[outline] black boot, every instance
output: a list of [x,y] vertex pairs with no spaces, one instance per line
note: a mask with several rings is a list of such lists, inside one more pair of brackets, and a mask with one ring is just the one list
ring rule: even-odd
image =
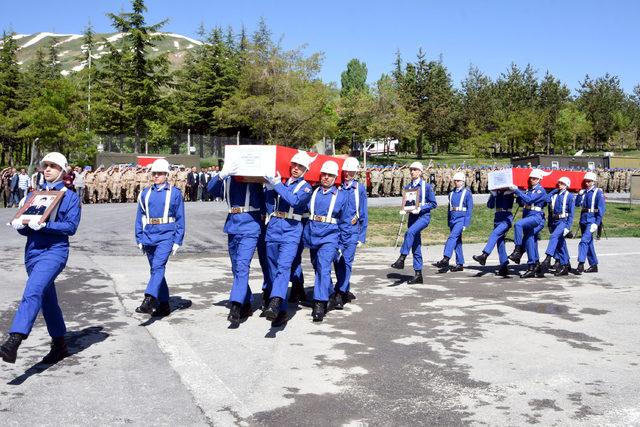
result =
[[313,305],[312,314],[313,322],[322,322],[325,314],[325,302],[315,300]]
[[509,273],[508,268],[508,264],[504,264],[502,265],[501,265],[497,273],[498,276],[504,277],[508,277]]
[[284,326],[288,321],[288,315],[286,311],[280,311],[276,317],[271,323],[272,328],[273,327],[277,327]]
[[339,291],[333,294],[333,309],[337,310],[341,310],[344,308],[344,304],[345,296],[342,292]]
[[533,264],[529,265],[528,270],[519,277],[523,278],[531,278],[535,277],[536,273],[536,270],[538,266],[537,262],[536,264]]
[[566,264],[568,265],[562,265],[558,268],[554,274],[556,276],[564,276],[569,274],[570,270],[570,265]]
[[552,267],[555,273],[554,274],[560,271],[563,267],[558,259],[557,259]]
[[476,261],[481,265],[484,266],[489,255],[485,252],[483,251],[481,255],[474,255],[472,258]]
[[25,336],[19,333],[10,333],[7,339],[0,347],[0,356],[5,362],[10,363],[15,363],[17,356],[17,351],[19,347]]
[[543,268],[543,263],[538,262],[536,263],[535,272],[535,277],[540,278],[544,278],[545,276],[544,277],[546,270],[544,266]]
[[543,274],[547,272],[548,272],[551,267],[551,256],[547,255],[543,261],[540,265],[540,272],[541,270]]
[[263,290],[262,295],[262,303],[260,309],[262,312],[259,317],[264,317],[265,312],[268,306],[268,304],[270,297],[270,292],[266,290]]
[[344,303],[350,303],[354,300],[356,300],[356,296],[350,291],[349,291],[345,294],[345,298]]
[[136,313],[143,313],[152,314],[156,305],[156,298],[150,295],[146,294],[140,306],[135,309]]
[[517,264],[519,264],[523,254],[524,254],[523,247],[519,245],[516,245],[513,252],[507,257],[511,260]]
[[248,317],[252,316],[253,312],[252,307],[250,303],[245,303],[244,305],[243,303],[240,313],[240,317],[244,319],[248,318]]
[[407,280],[407,284],[422,284],[423,282],[422,270],[416,270],[415,273],[414,277],[408,281]]
[[54,364],[69,356],[68,348],[64,337],[55,337],[57,338],[52,338],[51,349],[49,353],[42,359],[41,363],[46,364]]
[[240,323],[241,317],[241,304],[237,302],[232,302],[231,305],[229,313],[227,319],[230,323],[235,324],[236,324]]
[[581,275],[584,271],[584,262],[580,262],[577,267],[576,272],[577,275]]
[[397,260],[392,264],[391,265],[392,268],[397,269],[404,269],[404,264],[406,256],[401,254]]
[[305,302],[307,301],[306,292],[305,294],[304,284],[302,283],[293,282],[292,285],[291,291],[289,296],[288,301],[292,303]]
[[585,273],[596,273],[598,272],[598,268],[597,265],[592,265],[587,269],[586,268]]
[[444,257],[439,261],[433,264],[436,267],[441,268],[445,268],[449,267],[449,262],[450,258],[446,256],[442,256]]
[[171,312],[171,308],[169,302],[160,302],[157,308],[153,311],[152,316],[155,317],[164,317],[169,316]]
[[280,306],[282,302],[282,298],[278,297],[274,297],[269,300],[268,308],[264,311],[264,316],[270,321],[274,321],[280,311]]
[[463,265],[457,264],[457,265],[450,268],[450,271],[453,272],[459,272],[464,270]]

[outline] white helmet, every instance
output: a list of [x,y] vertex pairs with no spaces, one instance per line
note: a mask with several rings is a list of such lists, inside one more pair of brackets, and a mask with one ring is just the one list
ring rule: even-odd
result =
[[532,170],[529,175],[529,178],[534,178],[541,179],[545,176],[544,172],[540,169],[535,168],[537,169],[532,169]]
[[568,177],[562,176],[558,181],[559,183],[563,183],[568,187],[572,186],[571,185],[571,181]]
[[166,159],[162,158],[159,158],[154,161],[151,166],[151,172],[160,172],[169,173],[170,171],[169,167],[169,163]]
[[311,163],[316,158],[312,159],[306,152],[300,151],[299,151],[291,158],[291,163],[296,163],[304,167],[308,170]]
[[330,174],[336,176],[338,175],[338,169],[339,171],[338,165],[335,161],[329,160],[322,165],[320,172],[323,173]]
[[424,168],[421,162],[416,161],[412,163],[411,163],[409,167],[411,169],[418,169],[423,172]]
[[342,168],[343,171],[356,172],[358,172],[359,168],[359,163],[357,159],[353,157],[348,157],[344,162]]
[[455,181],[466,181],[466,177],[464,173],[462,172],[458,172],[454,174],[453,179]]
[[593,172],[589,172],[585,173],[583,180],[597,181],[597,175]]
[[43,166],[46,162],[56,164],[61,168],[63,172],[66,172],[68,168],[68,163],[66,157],[62,154],[58,152],[50,152],[41,160],[40,165]]

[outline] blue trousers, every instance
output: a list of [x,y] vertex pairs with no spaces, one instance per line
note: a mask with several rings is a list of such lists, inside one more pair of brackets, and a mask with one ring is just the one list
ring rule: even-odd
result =
[[150,276],[145,293],[154,297],[160,302],[169,302],[169,292],[167,283],[165,278],[166,264],[171,253],[173,244],[173,240],[167,240],[159,243],[155,246],[144,246],[145,251],[150,265]]
[[566,247],[566,240],[563,235],[564,231],[568,224],[564,221],[559,221],[554,224],[550,234],[549,242],[545,253],[552,257],[556,257],[563,266],[569,264],[569,258],[568,251]]
[[303,271],[301,263],[302,263],[302,253],[304,249],[304,244],[301,239],[295,258],[292,265],[291,272],[290,280],[292,283],[304,285],[304,278]]
[[537,236],[544,226],[544,218],[540,215],[531,215],[518,221],[514,226],[514,243],[517,245],[524,246],[528,257],[528,264],[535,264],[539,259],[537,244]]
[[450,234],[446,242],[444,248],[444,255],[450,259],[455,249],[456,261],[456,265],[464,265],[464,260],[462,244],[462,236],[464,224],[463,223],[463,219],[453,222],[449,223],[450,230]]
[[505,236],[511,226],[511,222],[507,220],[494,221],[494,228],[483,250],[484,253],[490,254],[493,250],[493,248],[497,246],[500,265],[506,265],[508,262],[508,256],[506,251]]
[[339,291],[346,294],[350,289],[350,279],[357,246],[357,242],[349,243],[343,248],[343,256],[336,262],[334,262],[334,270],[336,275],[337,283],[336,281],[335,292]]
[[20,333],[29,336],[38,313],[42,308],[42,313],[45,320],[49,335],[53,337],[61,337],[65,335],[66,328],[61,310],[59,306],[54,282],[56,278],[62,271],[66,265],[67,253],[58,254],[53,251],[48,251],[26,262],[28,277],[22,299],[15,315],[10,333]]
[[421,271],[423,266],[423,260],[421,250],[421,231],[429,225],[430,221],[430,215],[423,215],[419,216],[415,215],[409,215],[408,224],[408,228],[404,235],[403,243],[400,252],[403,255],[408,256],[410,249],[413,254],[413,267],[415,271]]
[[263,227],[260,237],[258,238],[257,247],[258,257],[262,272],[263,276],[263,281],[262,290],[271,289],[271,275],[269,271],[269,264],[267,254],[265,236],[265,230]]
[[291,269],[299,247],[299,241],[290,241],[286,242],[266,242],[267,255],[271,277],[271,284],[270,297],[280,297],[283,301],[279,310],[283,311],[287,309],[287,292],[291,274]]
[[328,301],[332,293],[333,295],[333,286],[331,276],[331,271],[332,263],[335,258],[337,250],[337,243],[329,242],[320,245],[314,248],[310,248],[311,262],[314,268],[315,273],[314,292],[314,300],[321,301]]
[[234,278],[229,300],[232,302],[243,304],[251,303],[252,295],[249,285],[249,278],[250,264],[257,246],[258,240],[258,236],[242,235],[228,235],[228,250],[232,265],[233,276]]
[[588,260],[591,266],[598,264],[598,259],[596,255],[595,247],[594,243],[593,234],[590,230],[591,223],[582,224],[580,224],[582,235],[578,247],[578,262],[582,263]]

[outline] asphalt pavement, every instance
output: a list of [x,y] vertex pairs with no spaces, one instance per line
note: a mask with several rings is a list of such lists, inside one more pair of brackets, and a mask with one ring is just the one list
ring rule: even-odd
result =
[[[228,327],[226,306],[231,276],[225,236],[221,231],[225,215],[223,203],[187,203],[187,236],[183,250],[168,263],[167,278],[172,295],[172,316],[155,320],[134,312],[142,297],[148,274],[147,259],[138,253],[133,236],[134,204],[85,206],[79,233],[73,237],[69,264],[55,284],[69,330],[71,357],[49,367],[37,363],[49,351],[46,329],[40,316],[31,336],[22,345],[16,365],[0,364],[0,416],[3,425],[119,424],[154,425],[519,425],[526,423],[548,425],[640,425],[640,333],[640,291],[638,286],[640,239],[604,239],[595,243],[601,260],[599,273],[539,279],[499,278],[494,275],[495,253],[483,268],[470,259],[482,245],[465,245],[467,268],[461,273],[441,273],[426,264],[424,285],[406,285],[411,263],[403,272],[388,268],[398,255],[394,248],[363,248],[358,252],[352,283],[357,299],[340,311],[331,311],[321,324],[311,322],[310,307],[291,307],[289,323],[276,329],[256,313],[234,330]],[[24,239],[7,226],[0,227],[0,278],[0,332],[7,331],[26,279],[22,258]],[[255,258],[249,282],[257,294],[253,306],[260,306],[261,273]],[[426,247],[426,262],[441,259],[442,245]],[[308,295],[312,292],[313,274],[305,251],[304,264]],[[6,224],[14,212],[0,209],[0,222]],[[578,241],[570,241],[574,265]]]

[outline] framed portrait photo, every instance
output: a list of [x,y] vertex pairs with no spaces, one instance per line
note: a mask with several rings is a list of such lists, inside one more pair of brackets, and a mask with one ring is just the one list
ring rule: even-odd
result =
[[419,199],[418,197],[419,193],[419,189],[403,189],[402,194],[403,194],[402,205],[402,209],[406,211],[412,211],[415,209],[420,207]]
[[35,219],[41,224],[46,222],[53,211],[55,210],[62,199],[64,192],[60,191],[36,191],[31,193],[31,194],[24,204],[19,210],[14,218],[21,221],[25,225]]

